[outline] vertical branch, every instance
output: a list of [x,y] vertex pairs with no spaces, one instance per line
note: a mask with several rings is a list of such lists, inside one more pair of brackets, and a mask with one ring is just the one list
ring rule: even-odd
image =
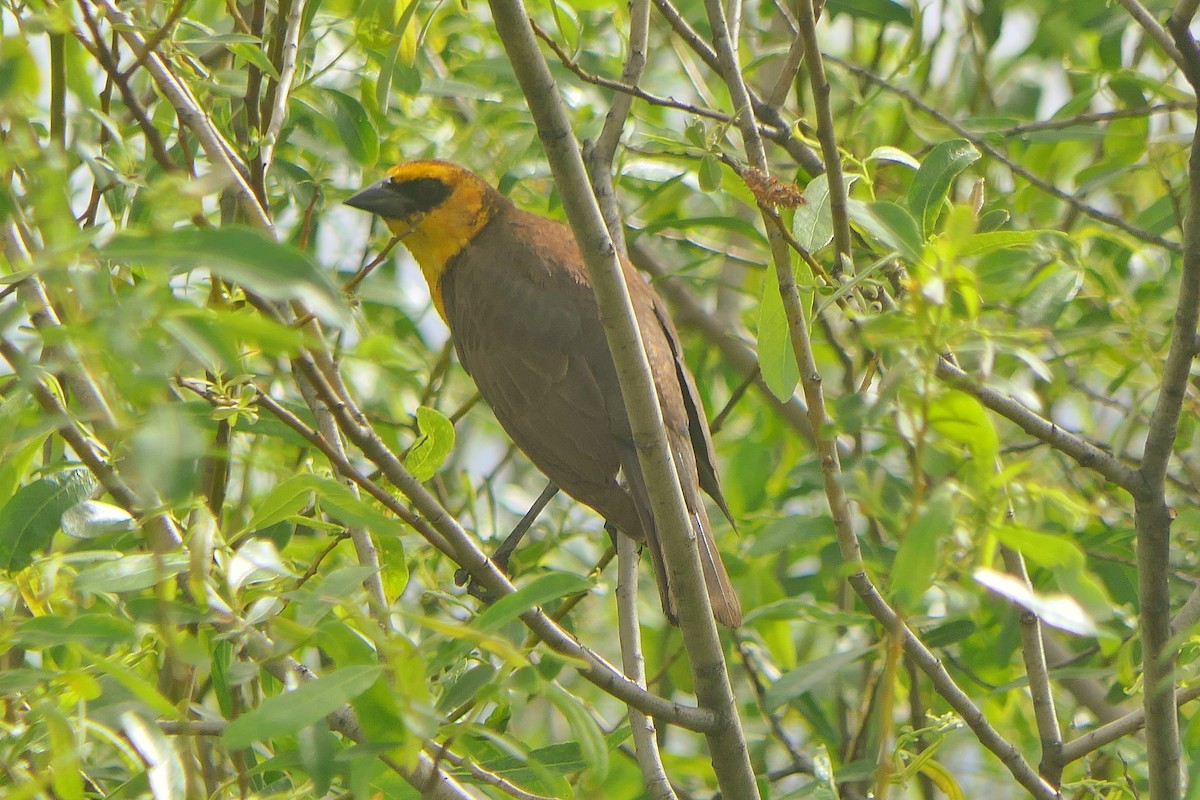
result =
[[[1021,609],[1020,614],[1020,632],[1022,640],[1022,652],[1035,714],[1035,719],[1042,747],[1042,757],[1038,772],[1053,785],[1060,785],[1062,769],[1061,754],[1063,744],[1062,733],[1057,717],[1056,707],[1049,677],[1041,622],[1035,614]],[[1014,575],[1028,587],[1032,588],[1023,556],[1019,552],[1007,547],[1002,547],[1001,552],[1007,570]]]
[[758,791],[703,577],[689,516],[668,444],[652,376],[617,253],[598,209],[561,97],[539,48],[521,0],[489,0],[496,27],[527,101],[591,279],[605,335],[615,363],[622,392],[672,586],[676,587],[681,634],[688,654],[700,705],[717,715],[718,723],[706,736],[718,783],[724,797],[757,800]]
[[[1176,708],[1175,666],[1177,646],[1172,643],[1169,576],[1172,512],[1165,497],[1165,479],[1196,348],[1197,325],[1200,314],[1200,125],[1194,130],[1188,164],[1188,203],[1183,225],[1182,271],[1170,345],[1163,368],[1162,384],[1151,418],[1139,473],[1144,487],[1134,492],[1139,590],[1139,626],[1142,638],[1144,701],[1151,800],[1166,800],[1178,797],[1181,790],[1179,729]],[[1169,56],[1181,63],[1194,90],[1200,89],[1200,53],[1187,25],[1179,23],[1186,13],[1171,17],[1169,23],[1177,50],[1164,46]]]
[[[639,556],[636,543],[629,537],[618,533],[615,537],[618,563],[617,598],[619,630],[623,670],[627,678],[642,687],[646,687],[645,664],[642,649],[637,609]],[[667,777],[659,749],[654,720],[629,705],[628,711],[637,762],[642,773],[645,791],[654,800],[678,800]]]
[[832,269],[834,275],[840,275],[844,269],[852,268],[851,253],[851,239],[847,196],[830,103],[830,88],[825,71],[816,30],[816,15],[813,0],[799,0],[799,37],[803,40],[808,74],[814,101],[814,110],[817,120],[817,133],[827,174],[831,211],[834,227],[834,243],[837,260]]
[[[593,146],[585,146],[584,154],[594,193],[607,229],[619,252],[626,253],[626,246],[619,206],[616,200],[612,172],[615,154],[634,99],[631,92],[616,91],[602,129]],[[622,70],[621,81],[625,86],[637,87],[647,60],[650,0],[632,0],[630,7],[629,51]]]
[[267,98],[270,102],[269,112],[264,116],[265,124],[260,153],[260,159],[264,173],[270,169],[287,114],[287,106],[297,71],[299,41],[301,34],[301,24],[305,8],[304,0],[292,0],[287,5],[286,27],[283,40],[280,46],[280,61],[278,65],[279,77],[278,82],[271,85]]
[[65,34],[56,32],[49,33],[51,90],[50,105],[50,139],[60,152],[66,150],[66,76],[65,53]]

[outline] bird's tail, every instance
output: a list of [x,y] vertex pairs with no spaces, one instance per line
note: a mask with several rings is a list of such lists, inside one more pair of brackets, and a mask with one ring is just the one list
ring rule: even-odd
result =
[[[697,487],[689,493],[686,487],[684,492],[696,540],[706,588],[715,619],[723,625],[733,628],[740,626],[743,616],[739,600],[733,588],[715,542],[710,521]],[[658,535],[655,529],[649,498],[635,458],[627,471],[628,482],[651,556],[660,597],[664,612],[672,624],[677,624],[677,597],[671,585]]]

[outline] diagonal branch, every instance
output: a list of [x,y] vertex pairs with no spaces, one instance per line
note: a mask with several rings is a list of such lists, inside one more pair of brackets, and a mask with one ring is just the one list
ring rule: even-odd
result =
[[[340,429],[363,453],[413,504],[415,512],[399,501],[394,495],[366,476],[315,431],[266,394],[260,393],[256,401],[320,450],[330,463],[439,550],[467,569],[471,576],[496,597],[514,592],[511,584],[424,486],[404,468],[403,464],[361,418],[361,413],[337,391],[311,361],[300,360],[299,372],[312,383],[321,399],[334,414]],[[523,614],[521,618],[533,633],[559,654],[584,663],[579,669],[582,676],[609,694],[655,718],[690,730],[703,731],[715,725],[714,716],[706,710],[685,706],[651,694],[627,679],[614,667],[575,639],[537,608]]]
[[1135,491],[1142,482],[1136,470],[1124,464],[1116,457],[1038,415],[1015,399],[1001,394],[972,380],[966,372],[945,358],[940,358],[936,367],[937,376],[955,388],[976,398],[986,407],[1022,428],[1026,432],[1073,459],[1082,466],[1094,470],[1106,479],[1130,492]]

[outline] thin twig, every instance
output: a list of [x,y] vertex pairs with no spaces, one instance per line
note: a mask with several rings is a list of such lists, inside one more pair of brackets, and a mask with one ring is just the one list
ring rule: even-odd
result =
[[[1145,726],[1145,709],[1137,709],[1122,717],[1092,730],[1063,745],[1060,755],[1064,765],[1074,762],[1103,747],[1140,730]],[[1176,697],[1178,707],[1200,698],[1200,684],[1179,690]]]
[[495,26],[533,117],[571,227],[584,260],[599,310],[599,317],[615,365],[640,471],[650,500],[655,529],[675,601],[679,625],[694,680],[698,704],[716,717],[716,724],[705,733],[718,785],[728,800],[758,800],[757,787],[704,580],[693,527],[671,453],[653,379],[618,255],[592,192],[564,104],[529,23],[528,14],[521,0],[488,0]]
[[496,773],[485,769],[472,760],[458,755],[449,750],[447,746],[427,743],[425,748],[437,762],[443,760],[452,765],[470,773],[473,778],[481,783],[492,787],[508,796],[521,800],[551,800],[553,798],[524,790],[507,779]]
[[[619,634],[623,669],[627,678],[642,686],[646,686],[645,663],[641,645],[641,636],[637,609],[638,599],[638,547],[630,537],[619,534],[615,538],[618,564],[617,599]],[[676,800],[676,796],[668,778],[661,757],[654,721],[633,707],[628,707],[628,715],[635,747],[635,759],[642,773],[644,791],[655,800]]]
[[1168,240],[1148,230],[1127,222],[1124,216],[1107,212],[1083,202],[1078,198],[1041,178],[1010,158],[991,144],[987,138],[974,134],[958,122],[925,101],[915,93],[900,87],[869,71],[840,58],[826,54],[823,58],[861,79],[877,85],[898,96],[923,113],[932,117],[968,141],[980,151],[1003,164],[1011,171],[1042,191],[1064,202],[1081,213],[1120,230],[1141,241],[1158,246],[1173,253],[1181,253],[1183,248],[1179,243]]
[[1108,111],[1084,113],[1068,117],[1020,123],[991,131],[979,131],[983,133],[989,133],[1005,138],[1011,138],[1039,132],[1062,130],[1082,126],[1093,126],[1097,124],[1122,119],[1147,117],[1157,114],[1171,113],[1194,109],[1194,103],[1179,101],[1168,101],[1156,105],[1118,109]]
[[816,11],[812,0],[799,0],[797,19],[799,27],[799,38],[803,39],[807,70],[817,121],[817,132],[827,176],[831,215],[833,220],[836,261],[833,270],[835,278],[847,270],[853,275],[847,189],[844,182],[840,151],[837,144],[830,98],[831,91],[825,71],[816,28]]
[[[257,227],[273,232],[274,227],[269,215],[248,182],[249,171],[244,161],[216,127],[186,84],[176,75],[162,56],[156,52],[150,52],[145,61],[145,68],[151,73],[156,85],[176,110],[181,119],[199,140],[209,161],[219,168],[230,183],[248,220]],[[146,43],[134,21],[110,0],[95,0],[96,4],[103,9],[110,23],[118,30],[129,45],[137,51],[145,51]]]

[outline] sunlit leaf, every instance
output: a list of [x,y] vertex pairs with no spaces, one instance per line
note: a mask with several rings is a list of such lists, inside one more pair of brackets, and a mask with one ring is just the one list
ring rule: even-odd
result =
[[974,574],[975,580],[987,588],[1003,596],[1033,613],[1046,624],[1080,636],[1095,636],[1099,632],[1094,622],[1077,601],[1065,594],[1043,594],[1036,592],[1017,577],[987,569],[980,568]]

